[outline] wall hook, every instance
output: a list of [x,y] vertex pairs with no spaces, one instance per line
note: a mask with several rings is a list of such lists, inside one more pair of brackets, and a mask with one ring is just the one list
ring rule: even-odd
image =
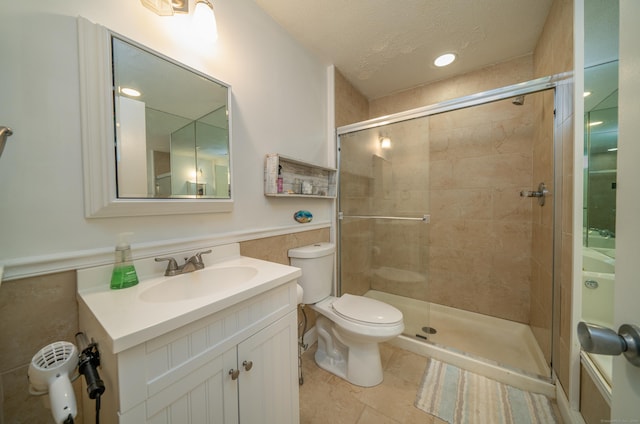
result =
[[4,149],[7,138],[13,134],[13,131],[8,127],[4,126],[0,126],[0,158],[2,154]]

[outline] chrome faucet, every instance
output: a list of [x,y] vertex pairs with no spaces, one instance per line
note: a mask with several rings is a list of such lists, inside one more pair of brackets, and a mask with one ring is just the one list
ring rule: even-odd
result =
[[172,257],[167,257],[155,258],[155,262],[168,261],[168,264],[164,276],[173,276],[192,272],[198,270],[204,269],[205,266],[201,256],[204,254],[208,254],[212,252],[211,250],[206,250],[208,251],[199,252],[190,257],[186,258],[184,264],[178,266],[176,260]]

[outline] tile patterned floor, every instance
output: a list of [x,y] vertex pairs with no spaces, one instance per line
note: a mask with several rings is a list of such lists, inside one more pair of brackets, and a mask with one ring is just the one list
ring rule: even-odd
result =
[[302,360],[304,383],[300,388],[300,424],[446,424],[446,422],[423,412],[413,405],[427,362],[426,358],[384,343],[380,346],[384,375],[383,384],[370,388],[365,388],[353,385],[323,370],[316,365],[313,358],[317,345],[313,345],[303,356]]

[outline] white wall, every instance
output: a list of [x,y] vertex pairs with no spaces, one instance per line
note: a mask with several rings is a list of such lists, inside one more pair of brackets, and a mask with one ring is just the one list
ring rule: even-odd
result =
[[[32,0],[5,3],[0,18],[0,125],[10,126],[14,131],[0,160],[0,264],[5,263],[5,277],[11,277],[11,267],[56,255],[67,256],[90,249],[112,249],[117,232],[134,231],[133,244],[196,237],[299,225],[291,217],[296,210],[307,209],[314,213],[314,222],[329,222],[332,218],[332,203],[326,200],[310,199],[269,199],[263,196],[263,160],[266,153],[275,152],[327,166],[333,155],[328,128],[332,121],[328,114],[330,98],[327,66],[296,42],[250,0],[216,0],[214,4],[220,39],[214,44],[202,44],[193,36],[189,16],[160,17],[143,7],[139,0]],[[85,219],[83,205],[76,16],[82,16],[225,82],[231,85],[233,93],[232,116],[232,155],[234,211],[230,213],[130,218]]]

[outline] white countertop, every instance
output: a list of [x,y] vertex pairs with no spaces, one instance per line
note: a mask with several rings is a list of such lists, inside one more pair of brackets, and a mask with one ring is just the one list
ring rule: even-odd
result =
[[[155,276],[151,278],[142,277],[139,270],[140,283],[133,287],[112,291],[109,286],[113,266],[103,266],[78,271],[78,301],[84,303],[100,323],[110,338],[113,353],[117,353],[212,314],[293,280],[301,276],[301,269],[290,266],[239,256],[239,249],[226,250],[224,258],[219,255],[214,247],[214,254],[204,256],[205,269],[191,273],[208,273],[215,279],[215,269],[227,267],[254,267],[258,271],[255,276],[236,285],[223,285],[221,289],[202,297],[164,302],[153,302],[142,300],[141,296],[143,292],[174,277]],[[153,266],[145,261],[153,261],[153,257],[134,262],[135,267],[146,270]],[[164,269],[165,264],[160,266]]]

